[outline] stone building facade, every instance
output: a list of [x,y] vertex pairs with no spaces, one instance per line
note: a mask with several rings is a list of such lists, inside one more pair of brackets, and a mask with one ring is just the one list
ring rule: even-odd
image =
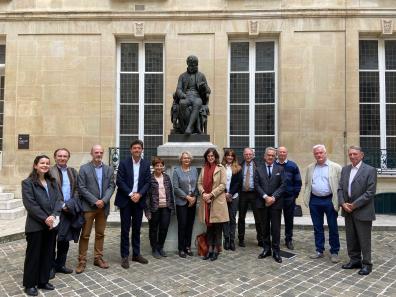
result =
[[[127,146],[130,140],[137,137],[144,139],[147,147],[153,148],[166,142],[171,126],[169,113],[178,77],[186,68],[185,59],[190,53],[198,56],[200,69],[206,76],[212,91],[209,106],[211,114],[208,125],[211,141],[220,148],[251,146],[261,152],[266,145],[288,146],[290,157],[303,168],[313,160],[311,151],[313,144],[322,143],[326,145],[331,159],[343,165],[347,162],[346,152],[348,145],[357,144],[370,149],[375,165],[381,166],[380,149],[386,149],[388,162],[396,151],[396,80],[392,73],[396,68],[396,44],[394,29],[396,18],[396,2],[391,0],[210,0],[192,1],[170,0],[7,0],[0,2],[0,64],[1,86],[0,109],[1,155],[0,184],[3,192],[19,192],[20,181],[30,172],[34,155],[45,153],[51,155],[57,147],[67,147],[72,151],[71,165],[77,167],[88,160],[91,144],[100,143],[106,148]],[[378,190],[384,192],[395,191],[393,176],[380,175]],[[29,149],[18,149],[19,135],[29,135]]]

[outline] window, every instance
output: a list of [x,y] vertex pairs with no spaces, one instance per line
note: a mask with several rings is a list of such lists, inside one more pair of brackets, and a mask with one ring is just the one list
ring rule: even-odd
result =
[[164,88],[163,83],[164,79],[163,68],[163,44],[154,42],[122,42],[119,44],[118,91],[118,145],[122,151],[129,148],[130,143],[135,139],[143,139],[145,146],[145,153],[147,154],[151,148],[156,150],[157,146],[163,144],[163,114]]
[[377,167],[396,167],[396,164],[392,164],[396,156],[396,40],[360,40],[359,45],[359,82],[360,104],[360,145],[368,152],[368,156],[372,164]]
[[262,152],[268,146],[276,146],[276,122],[277,118],[276,113],[276,98],[277,94],[276,87],[276,45],[275,41],[261,41],[255,42],[252,41],[248,42],[230,42],[229,100],[229,147],[234,148],[253,147],[258,151]]
[[0,44],[0,151],[4,150],[3,149],[3,135],[4,115],[4,96],[5,78],[4,73],[5,75],[5,50],[6,48],[4,44]]

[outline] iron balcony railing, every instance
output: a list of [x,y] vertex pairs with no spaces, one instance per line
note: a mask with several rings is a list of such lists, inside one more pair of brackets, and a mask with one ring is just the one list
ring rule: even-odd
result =
[[[120,161],[130,156],[130,149],[128,148],[110,147],[109,150],[109,165],[113,167],[115,171],[117,169]],[[152,157],[153,157],[157,155],[157,147],[144,147],[143,156],[143,158],[148,160],[151,161]]]

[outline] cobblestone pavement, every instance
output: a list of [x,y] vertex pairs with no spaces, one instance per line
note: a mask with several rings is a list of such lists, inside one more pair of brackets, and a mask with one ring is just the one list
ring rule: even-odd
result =
[[[235,252],[227,251],[222,253],[217,261],[213,262],[204,261],[196,256],[185,259],[179,258],[175,252],[169,252],[167,258],[155,259],[151,256],[147,238],[148,228],[142,229],[142,253],[150,262],[147,266],[131,261],[131,266],[127,271],[119,265],[119,228],[108,228],[106,232],[105,245],[105,258],[110,262],[110,268],[106,270],[93,266],[91,237],[89,253],[90,259],[85,272],[79,275],[73,274],[65,275],[59,274],[51,281],[56,287],[56,291],[45,291],[45,296],[211,296],[282,296],[286,297],[303,296],[396,296],[396,242],[395,233],[390,231],[373,231],[373,272],[368,276],[362,277],[357,274],[357,270],[341,270],[341,264],[332,264],[328,257],[313,261],[307,257],[313,250],[313,232],[309,230],[295,230],[295,256],[289,259],[283,258],[283,264],[278,264],[270,257],[262,260],[257,259],[260,249],[256,246],[254,229],[247,229],[247,248],[238,248]],[[24,239],[12,242],[0,244],[0,296],[23,296],[22,277],[24,256],[26,244]],[[67,266],[74,268],[76,264],[77,244],[71,244]],[[340,257],[342,262],[347,261],[345,239],[345,233],[341,230],[341,249]],[[44,296],[43,291],[39,291],[39,295]]]

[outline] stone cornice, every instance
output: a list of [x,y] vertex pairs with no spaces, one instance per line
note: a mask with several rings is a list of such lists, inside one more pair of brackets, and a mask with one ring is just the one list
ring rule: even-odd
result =
[[384,18],[382,17],[391,18],[396,17],[396,9],[383,8],[381,9],[288,9],[266,10],[255,10],[235,11],[237,10],[217,11],[146,11],[142,12],[128,11],[26,11],[0,12],[0,21],[27,21],[46,20],[50,21],[55,20],[59,21],[72,20],[90,20],[94,21],[123,20],[197,20],[222,20],[255,19],[303,18]]

